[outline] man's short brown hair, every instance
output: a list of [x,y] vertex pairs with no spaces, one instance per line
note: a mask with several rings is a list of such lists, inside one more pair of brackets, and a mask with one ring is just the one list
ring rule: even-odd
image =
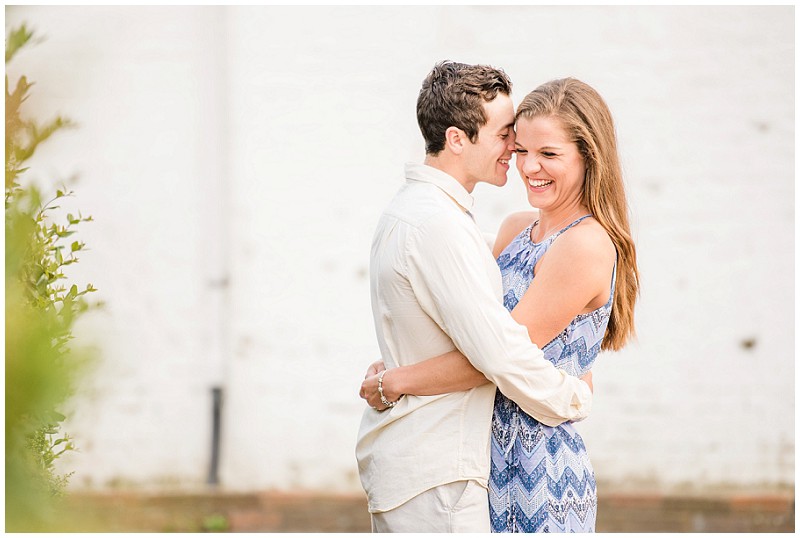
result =
[[482,104],[490,102],[500,93],[510,96],[512,84],[507,75],[500,69],[484,65],[472,65],[449,61],[442,61],[436,65],[423,82],[417,101],[417,119],[425,141],[427,154],[436,155],[444,149],[446,130],[450,127],[456,127],[464,131],[472,142],[476,142],[479,129],[488,121]]

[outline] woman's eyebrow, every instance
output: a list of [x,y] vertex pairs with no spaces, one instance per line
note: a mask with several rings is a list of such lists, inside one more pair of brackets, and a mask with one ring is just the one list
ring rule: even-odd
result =
[[[550,153],[559,152],[563,150],[557,146],[545,146],[534,150],[540,152],[552,152]],[[515,140],[515,149],[522,149],[527,151],[529,149]]]

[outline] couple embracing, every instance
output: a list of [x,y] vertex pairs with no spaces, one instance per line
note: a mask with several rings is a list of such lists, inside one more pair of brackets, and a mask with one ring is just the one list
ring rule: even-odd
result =
[[[356,454],[375,532],[593,532],[597,503],[595,475],[584,444],[573,423],[588,416],[592,400],[591,367],[600,350],[619,350],[634,333],[633,310],[638,290],[638,274],[612,119],[606,104],[593,88],[573,78],[547,82],[526,96],[514,113],[510,81],[502,69],[446,61],[436,65],[424,81],[417,101],[417,119],[427,147],[424,164],[406,164],[406,182],[380,217],[372,246],[370,272],[373,315],[382,359],[369,368],[360,393],[369,403],[360,425]],[[510,215],[502,224],[490,251],[471,213],[474,187],[480,182],[504,186],[513,155],[533,211]]]

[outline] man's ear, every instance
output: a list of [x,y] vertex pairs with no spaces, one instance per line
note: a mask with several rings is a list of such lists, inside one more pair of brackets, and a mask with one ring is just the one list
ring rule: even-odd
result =
[[445,146],[454,154],[459,155],[463,152],[465,143],[469,140],[465,132],[457,127],[451,126],[445,131]]

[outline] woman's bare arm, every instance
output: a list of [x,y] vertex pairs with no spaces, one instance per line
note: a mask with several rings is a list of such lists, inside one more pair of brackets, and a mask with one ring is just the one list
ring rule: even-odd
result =
[[551,246],[534,269],[536,277],[511,313],[515,320],[528,328],[530,339],[541,349],[562,332],[577,315],[593,311],[606,303],[609,297],[616,252],[609,236],[595,220],[588,219],[561,236]]
[[[396,401],[404,394],[413,394],[419,396],[427,396],[468,390],[489,382],[481,372],[474,368],[464,355],[455,350],[413,365],[391,368],[384,373],[382,387],[387,401]],[[379,371],[372,375],[368,375],[362,383],[360,394],[371,406],[380,409],[384,408],[378,392]]]
[[[532,342],[541,348],[561,332],[578,314],[595,309],[607,302],[614,259],[613,245],[596,222],[577,233],[566,234],[556,241],[536,269],[536,278],[511,314],[514,319],[527,327]],[[403,393],[422,396],[467,390],[488,382],[458,350],[451,352],[411,365],[391,369],[384,374],[383,383],[384,394],[388,401],[396,401]],[[506,245],[495,246],[498,255],[513,238],[530,223],[509,217],[498,234],[498,241],[505,241]],[[378,409],[384,408],[377,392],[378,374],[366,378],[361,388],[361,396]],[[581,378],[592,387],[591,374]]]
[[[467,358],[460,351],[455,350],[412,365],[394,368],[384,374],[383,383],[384,394],[388,401],[395,401],[401,394],[411,394],[422,396],[469,390],[488,382],[481,372],[474,368]],[[538,213],[533,211],[512,214],[504,220],[500,227],[493,246],[493,254],[496,259],[500,254],[521,231],[535,220]],[[381,402],[377,391],[379,370],[375,370],[375,362],[368,371],[360,391],[360,396],[365,399],[374,407],[381,408]]]

